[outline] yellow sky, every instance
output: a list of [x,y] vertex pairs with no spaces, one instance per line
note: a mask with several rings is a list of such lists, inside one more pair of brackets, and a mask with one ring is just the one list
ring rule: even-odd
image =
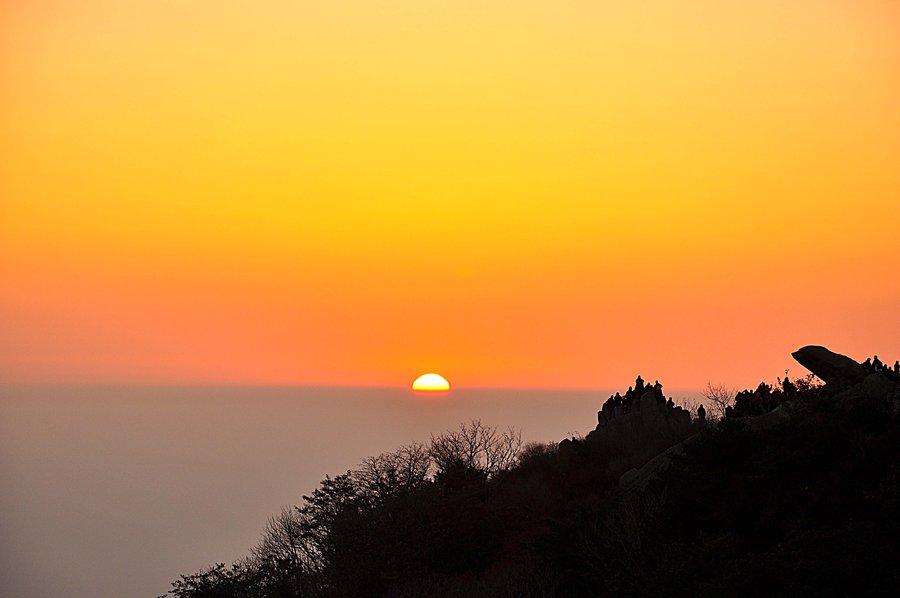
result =
[[456,385],[621,386],[639,371],[675,386],[701,386],[711,377],[746,386],[790,367],[788,352],[805,343],[824,343],[861,359],[871,351],[900,357],[900,200],[900,5],[889,0],[572,2],[423,0],[298,2],[116,0],[0,1],[0,382],[202,382],[406,384],[423,371],[440,371]]

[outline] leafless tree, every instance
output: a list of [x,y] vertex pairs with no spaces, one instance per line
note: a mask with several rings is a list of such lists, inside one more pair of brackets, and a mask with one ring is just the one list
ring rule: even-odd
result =
[[489,478],[515,465],[521,448],[521,433],[510,428],[505,432],[500,432],[494,427],[484,425],[478,420],[474,420],[467,424],[461,424],[458,430],[445,433],[438,436],[432,436],[429,451],[437,469],[442,472],[456,465],[460,465],[483,474]]
[[399,490],[410,490],[416,488],[427,480],[432,468],[432,461],[429,449],[420,443],[413,443],[394,451],[364,459],[354,473],[354,479],[358,486],[374,498],[382,498]]
[[251,558],[258,563],[266,563],[285,562],[300,568],[308,574],[315,575],[319,573],[322,566],[321,553],[306,531],[303,520],[304,516],[297,508],[282,507],[281,512],[268,520],[261,539],[251,551]]
[[738,392],[734,389],[721,384],[714,385],[708,381],[705,389],[701,393],[712,409],[711,415],[713,419],[720,419],[725,417],[726,408],[733,406],[735,397]]

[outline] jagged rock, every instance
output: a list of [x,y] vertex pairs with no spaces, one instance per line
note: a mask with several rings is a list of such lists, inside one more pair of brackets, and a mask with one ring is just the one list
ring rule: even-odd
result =
[[867,374],[860,364],[848,357],[831,351],[824,347],[811,345],[803,347],[792,354],[793,358],[821,379],[827,384],[844,385],[862,383]]
[[692,420],[689,412],[680,407],[671,408],[667,407],[666,403],[659,400],[652,390],[643,394],[633,402],[630,410],[625,411],[623,406],[608,407],[608,403],[598,413],[598,423],[594,431],[588,435],[590,440],[597,433],[620,436],[625,435],[670,436],[682,428],[691,428]]
[[895,384],[889,380],[883,375],[879,373],[874,373],[867,376],[863,383],[863,390],[868,398],[875,401],[887,401],[891,399],[895,390]]

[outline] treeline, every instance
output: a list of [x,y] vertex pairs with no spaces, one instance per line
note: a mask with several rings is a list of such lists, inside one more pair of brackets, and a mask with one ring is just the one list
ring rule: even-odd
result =
[[[891,400],[845,402],[845,395],[808,381],[783,381],[741,393],[723,393],[720,422],[694,422],[676,442],[684,449],[641,491],[619,488],[623,473],[646,464],[647,456],[612,450],[608,444],[570,439],[562,451],[557,443],[521,446],[520,435],[472,422],[452,432],[363,461],[357,469],[325,480],[298,506],[286,509],[270,520],[258,545],[245,560],[180,577],[169,594],[177,598],[236,598],[366,596],[630,596],[887,595],[900,584],[900,425]],[[778,408],[791,416],[774,427],[761,428],[738,414],[764,415]]]
[[242,597],[375,595],[436,573],[445,576],[480,567],[492,559],[504,530],[514,522],[513,504],[488,499],[490,494],[501,485],[496,480],[529,461],[555,452],[550,445],[530,445],[522,449],[521,434],[511,429],[503,432],[474,420],[456,430],[433,437],[428,445],[414,443],[392,452],[364,459],[357,469],[324,480],[298,507],[286,508],[268,521],[262,538],[248,557],[228,567],[222,564],[176,581],[170,594],[181,598],[207,596]]

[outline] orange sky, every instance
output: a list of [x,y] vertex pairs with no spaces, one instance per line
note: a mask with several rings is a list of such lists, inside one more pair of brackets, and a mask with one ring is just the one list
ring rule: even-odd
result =
[[456,386],[625,387],[639,371],[672,387],[698,387],[710,380],[745,386],[782,374],[795,348],[813,342],[858,357],[900,358],[900,6],[892,0],[676,1],[331,0],[326,2],[223,0],[0,0],[0,382],[252,383],[405,385],[423,371],[439,371]]

